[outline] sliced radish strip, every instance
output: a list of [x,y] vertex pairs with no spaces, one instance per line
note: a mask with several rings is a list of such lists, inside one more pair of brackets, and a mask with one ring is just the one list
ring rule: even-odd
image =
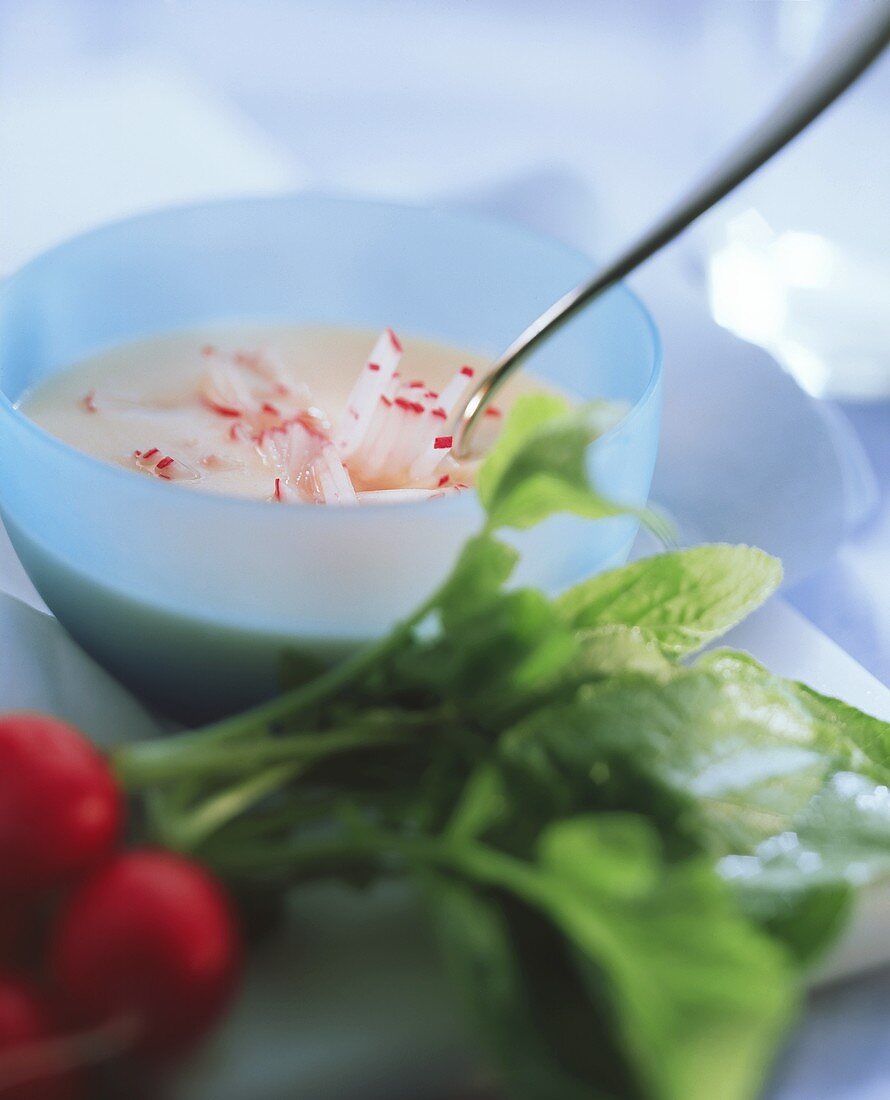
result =
[[423,445],[424,437],[424,424],[426,408],[421,401],[416,400],[409,387],[402,387],[394,402],[396,408],[400,409],[404,415],[400,419],[397,430],[393,435],[387,455],[383,460],[383,465],[392,481],[402,480],[404,474]]
[[330,481],[332,496],[325,492],[325,503],[355,504],[356,500],[356,494],[348,473],[339,456],[335,445],[329,441],[322,445],[319,467],[322,472],[322,478],[326,474]]
[[411,503],[438,499],[461,492],[470,487],[464,484],[456,484],[438,488],[415,488],[371,490],[357,493],[357,503],[362,504],[391,503]]
[[360,471],[364,478],[370,477],[372,469],[387,452],[390,444],[386,440],[394,429],[392,424],[401,422],[400,410],[396,409],[394,404],[400,388],[399,376],[397,371],[390,380],[385,393],[381,394],[361,447],[348,462],[350,466]]
[[81,404],[86,411],[90,413],[94,413],[98,412],[98,407],[96,403],[96,395],[95,390],[90,389],[81,400]]
[[255,438],[249,427],[242,421],[238,421],[230,425],[228,436],[233,442],[255,442]]
[[234,354],[233,359],[236,365],[248,371],[267,384],[270,395],[281,397],[287,396],[293,389],[283,362],[276,349],[269,347],[263,347],[251,352],[239,351]]
[[366,491],[356,493],[358,504],[397,503],[408,503],[425,501],[437,495],[441,491],[432,489],[412,488],[405,489],[390,489]]
[[475,373],[472,367],[463,366],[441,391],[431,411],[431,417],[433,422],[432,439],[424,446],[418,449],[418,453],[410,468],[409,476],[412,481],[427,481],[434,477],[447,451],[451,448],[451,441],[442,447],[441,441],[447,437],[444,433],[454,413],[471,382]]
[[303,497],[281,477],[275,477],[273,481],[273,488],[272,493],[268,499],[271,503],[283,503],[287,504],[305,502]]
[[445,459],[449,456],[453,443],[453,437],[449,435],[434,436],[432,441],[414,462],[410,470],[410,479],[417,481],[427,481],[434,477]]
[[200,395],[206,405],[221,416],[232,417],[242,417],[259,412],[259,404],[254,397],[241,371],[233,362],[214,349],[210,349],[210,353],[205,355],[208,365],[200,386]]
[[336,487],[330,471],[326,464],[320,459],[314,466],[314,470],[320,487],[322,499],[320,503],[331,505],[338,504]]
[[200,479],[202,475],[181,460],[163,454],[156,446],[145,451],[137,450],[133,452],[132,458],[137,468],[151,475],[167,481],[192,481]]
[[346,459],[355,453],[361,445],[368,431],[380,398],[386,391],[397,369],[402,350],[401,345],[391,330],[387,329],[377,340],[365,365],[350,394],[336,434],[336,443],[342,458]]
[[404,482],[412,480],[411,471],[414,464],[428,450],[430,438],[442,429],[437,394],[430,390],[418,400],[414,400],[403,391],[402,397],[408,402],[402,407],[413,414],[400,424],[386,456],[381,456],[381,464],[389,481]]
[[415,379],[393,391],[392,385],[381,396],[361,444],[351,454],[349,463],[354,477],[371,489],[381,484],[396,484],[407,481],[425,483],[438,479],[444,471],[440,468],[451,445],[447,432],[451,418],[472,380],[474,372],[470,366],[463,366],[440,393],[426,387],[422,380]]
[[330,423],[323,411],[314,406],[309,406],[299,411],[292,419],[297,421],[312,435],[322,441],[327,442],[330,438]]
[[449,420],[457,407],[458,403],[465,393],[474,376],[474,369],[468,366],[462,366],[440,393],[437,407],[443,410],[445,414],[444,421]]
[[200,459],[200,465],[210,470],[217,472],[223,472],[244,469],[244,463],[231,458],[226,457],[215,454],[207,454]]
[[400,443],[410,431],[410,419],[418,415],[411,411],[409,402],[402,396],[397,395],[388,408],[373,449],[365,448],[360,456],[361,464],[361,474],[364,481],[374,483],[384,479],[393,482],[399,481],[399,469],[396,464]]
[[320,456],[323,439],[311,431],[298,419],[293,419],[282,426],[264,431],[256,445],[262,457],[286,487],[295,491],[301,499],[311,502],[322,503],[325,496],[324,489],[316,464]]

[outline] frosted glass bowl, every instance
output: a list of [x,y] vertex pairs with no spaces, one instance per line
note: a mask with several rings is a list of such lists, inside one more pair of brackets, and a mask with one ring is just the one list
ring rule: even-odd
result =
[[[332,658],[388,629],[442,579],[481,516],[474,493],[429,503],[353,508],[285,507],[182,490],[85,456],[47,434],[13,407],[25,390],[65,367],[115,343],[218,320],[385,326],[496,355],[528,321],[590,270],[591,260],[543,236],[477,214],[321,196],[287,196],[209,203],[148,214],[87,233],[35,259],[0,287],[0,509],[13,544],[41,596],[76,640],[104,666],[158,707],[185,718],[230,710],[274,691],[282,651],[294,647]],[[533,372],[578,395],[626,400],[631,410],[619,425],[591,447],[590,461],[597,483],[609,497],[637,505],[646,501],[657,449],[660,403],[660,354],[657,333],[643,306],[620,287],[544,346],[529,363]],[[518,579],[554,589],[625,559],[636,524],[625,518],[593,523],[560,516],[515,539],[524,554]]]

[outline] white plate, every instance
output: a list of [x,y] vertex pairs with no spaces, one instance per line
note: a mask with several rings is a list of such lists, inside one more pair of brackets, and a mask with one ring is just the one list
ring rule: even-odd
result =
[[[451,1006],[451,998],[416,909],[404,892],[388,887],[363,896],[334,886],[301,891],[285,930],[253,952],[244,990],[228,1020],[178,1081],[175,1100],[271,1100],[290,1095],[324,1096],[325,1100],[435,1096],[465,1075],[467,1044]],[[139,705],[75,646],[55,620],[11,597],[0,594],[0,710],[28,707],[52,712],[89,730],[101,744],[110,744],[122,737],[151,735],[158,727]],[[798,678],[890,721],[890,691],[781,600],[775,599],[729,635],[728,642],[748,651],[782,675]],[[859,906],[848,933],[819,976],[820,981],[847,975],[890,960],[890,890],[869,893]]]

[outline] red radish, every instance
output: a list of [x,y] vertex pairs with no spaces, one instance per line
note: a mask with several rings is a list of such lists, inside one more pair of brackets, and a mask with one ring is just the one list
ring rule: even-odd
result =
[[53,1063],[54,1025],[51,1014],[40,991],[24,980],[10,975],[0,975],[0,1095],[6,1100],[73,1100],[82,1094],[76,1074]]
[[28,934],[32,929],[33,916],[28,905],[21,899],[4,897],[0,903],[0,967],[7,965],[14,966],[20,965],[30,939]]
[[161,850],[141,849],[117,855],[83,884],[70,899],[50,937],[49,960],[51,979],[73,1018],[88,1026],[129,1019],[135,1026],[134,1051],[157,1056],[179,1054],[199,1041],[223,1012],[233,992],[240,967],[240,944],[232,908],[219,883],[199,865],[181,856]]
[[124,803],[111,769],[96,748],[75,728],[54,718],[32,713],[19,712],[0,716],[0,896],[34,895],[69,882],[88,871],[111,852],[119,837]]

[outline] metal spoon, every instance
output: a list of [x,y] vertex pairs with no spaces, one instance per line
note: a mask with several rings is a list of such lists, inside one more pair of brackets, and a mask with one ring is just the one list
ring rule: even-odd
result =
[[637,268],[744,181],[805,128],[867,69],[890,43],[890,2],[877,1],[877,10],[858,23],[834,49],[816,61],[748,138],[735,147],[715,169],[692,189],[684,199],[670,209],[635,242],[593,276],[565,294],[521,333],[476,385],[456,423],[454,454],[463,459],[471,454],[470,440],[486,406],[533,348],[556,331],[577,312]]

